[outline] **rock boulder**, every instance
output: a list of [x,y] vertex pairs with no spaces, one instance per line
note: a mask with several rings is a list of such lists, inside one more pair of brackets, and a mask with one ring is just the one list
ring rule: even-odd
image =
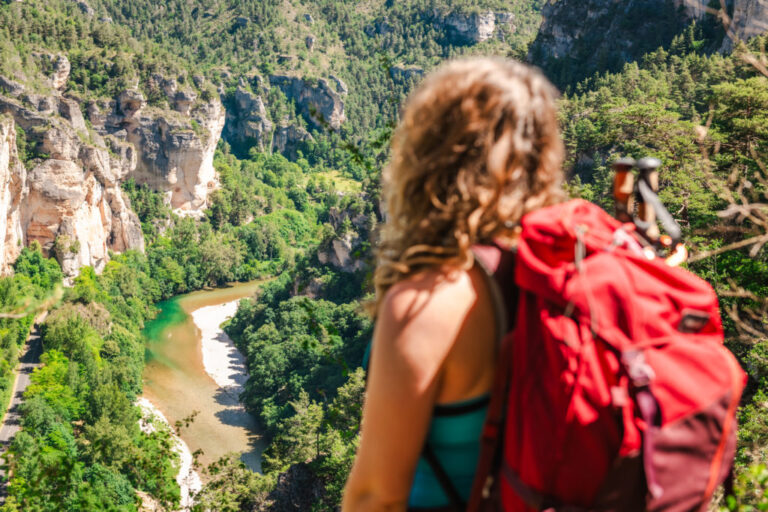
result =
[[346,119],[344,111],[344,105],[341,95],[328,84],[327,80],[323,79],[312,80],[283,75],[269,75],[269,81],[271,85],[277,87],[291,100],[295,102],[301,115],[316,128],[321,128],[326,124],[332,129],[337,130]]
[[450,13],[442,19],[442,25],[445,30],[449,41],[453,44],[463,45],[480,43],[489,39],[494,35],[496,28],[496,14],[490,11],[478,13],[466,14],[454,11]]
[[256,146],[261,150],[270,147],[273,125],[269,117],[261,95],[257,95],[240,86],[234,93],[234,101],[226,113],[226,123],[224,129],[224,136],[231,144],[238,145]]

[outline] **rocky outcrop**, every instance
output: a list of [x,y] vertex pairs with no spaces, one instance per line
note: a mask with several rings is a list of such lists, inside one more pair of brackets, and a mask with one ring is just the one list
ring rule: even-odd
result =
[[446,31],[449,41],[454,44],[475,44],[488,40],[493,36],[495,29],[496,15],[491,11],[486,12],[467,14],[459,12],[454,12],[450,13],[443,19],[442,24]]
[[[130,208],[119,182],[137,164],[130,149],[123,147],[120,153],[111,153],[98,136],[92,143],[83,141],[83,133],[75,129],[73,124],[52,112],[47,114],[32,110],[14,100],[0,96],[0,112],[7,114],[0,126],[0,216],[6,220],[0,227],[3,244],[0,254],[0,270],[7,272],[22,246],[37,240],[47,254],[56,255],[66,276],[75,276],[80,266],[89,265],[100,271],[109,259],[109,251],[120,252],[130,249],[144,250],[144,242],[138,218]],[[17,122],[25,131],[28,143],[41,157],[31,159],[31,168],[28,173],[15,154],[15,126]],[[53,97],[52,103],[68,105],[63,99]]]
[[342,79],[335,75],[332,74],[328,77],[336,84],[336,91],[340,94],[347,95],[349,91],[348,87]]
[[683,10],[686,16],[691,19],[700,19],[704,17],[706,13],[706,0],[674,0],[675,4],[678,8]]
[[[144,243],[140,224],[120,186],[129,177],[165,193],[167,201],[179,214],[202,215],[210,193],[218,184],[213,164],[213,156],[225,122],[225,111],[218,97],[202,96],[184,80],[153,75],[144,85],[152,95],[154,106],[149,106],[142,92],[135,88],[125,90],[114,99],[92,100],[85,104],[76,96],[65,95],[71,67],[66,56],[42,52],[33,54],[45,74],[34,79],[51,87],[41,94],[10,78],[0,77],[0,237],[0,272],[6,272],[23,246],[37,240],[47,254],[55,255],[67,276],[75,276],[81,266],[88,265],[100,271],[108,261],[110,251],[144,250]],[[24,130],[26,142],[25,165],[16,151],[16,126]],[[14,78],[23,82],[31,79],[20,75]],[[81,8],[86,11],[87,2],[80,1]]]
[[285,94],[288,99],[295,102],[301,115],[315,128],[321,128],[325,125],[335,130],[339,129],[342,123],[346,120],[342,95],[332,88],[325,79],[312,80],[283,75],[269,75],[269,82],[272,86],[277,87]]
[[435,26],[444,32],[448,43],[456,45],[470,45],[483,42],[498,34],[502,34],[501,29],[506,28],[514,32],[514,14],[506,12],[495,12],[491,11],[468,13],[457,11],[453,11],[446,14],[435,13]]
[[[175,79],[152,78],[154,85],[165,93],[172,110],[148,106],[142,93],[134,89],[126,90],[113,100],[106,99],[90,101],[85,108],[92,130],[85,121],[79,100],[62,96],[69,74],[70,63],[61,56],[40,55],[50,60],[52,73],[49,77],[53,92],[46,95],[25,91],[24,86],[6,78],[0,79],[0,113],[7,116],[3,129],[3,157],[0,161],[0,214],[6,221],[0,225],[0,237],[7,239],[0,248],[0,271],[6,270],[21,246],[37,240],[46,252],[57,257],[66,275],[73,277],[81,266],[89,265],[100,271],[108,260],[110,251],[143,250],[144,244],[140,224],[119,184],[130,176],[165,193],[169,204],[180,214],[201,215],[212,189],[217,186],[213,155],[224,124],[224,109],[218,98],[201,101],[196,91],[182,86]],[[15,145],[15,124],[23,128],[32,157],[26,170],[8,148]]]
[[362,213],[356,213],[332,207],[329,212],[329,222],[336,232],[336,236],[324,240],[317,252],[318,261],[322,264],[327,264],[335,267],[345,272],[355,272],[365,268],[365,261],[361,256],[360,251],[363,241],[369,238],[368,218]]
[[[746,41],[753,37],[768,32],[768,3],[764,0],[735,0],[733,10],[731,29],[732,37],[736,40]],[[726,38],[723,43],[723,51],[730,51],[734,45],[734,40],[730,38]]]
[[679,34],[690,21],[689,16],[678,0],[628,0],[621,2],[610,0],[560,0],[546,3],[542,10],[543,22],[536,38],[530,47],[528,60],[541,67],[557,85],[564,86],[574,83],[597,72],[616,71],[626,63],[662,46],[667,46],[675,35]]
[[18,156],[15,124],[12,118],[8,116],[0,116],[0,275],[7,275],[10,271],[11,265],[19,254],[24,240],[21,222],[21,204],[26,194],[26,171]]
[[0,93],[7,94],[11,96],[16,97],[23,93],[24,89],[22,85],[15,81],[0,75]]
[[53,67],[53,73],[51,77],[51,84],[54,89],[61,90],[65,87],[69,77],[71,68],[69,60],[63,55],[58,55],[55,59]]
[[226,123],[224,129],[224,136],[231,144],[253,146],[263,150],[270,147],[273,125],[268,115],[262,96],[254,94],[240,85],[236,90],[234,96],[234,104],[226,111]]
[[207,205],[209,194],[218,184],[213,166],[213,156],[225,122],[225,111],[219,99],[213,98],[207,101],[199,101],[193,91],[178,89],[174,82],[165,81],[161,82],[174,111],[164,110],[148,107],[143,94],[136,90],[127,90],[120,94],[116,100],[90,102],[87,107],[88,118],[98,133],[103,136],[111,135],[117,140],[132,144],[138,156],[136,168],[130,174],[139,184],[146,184],[166,194],[167,201],[178,214],[199,216]]
[[327,246],[319,248],[317,253],[318,261],[322,264],[328,264],[346,272],[352,272],[362,270],[365,266],[365,262],[354,255],[354,251],[360,246],[360,240],[358,235],[352,231],[328,241]]
[[291,124],[282,124],[275,130],[272,142],[272,151],[281,153],[289,159],[294,160],[298,157],[298,152],[303,142],[314,140],[312,136],[303,128],[299,126]]
[[[629,0],[622,2],[611,0],[561,0],[547,3],[542,10],[543,22],[536,39],[530,47],[528,59],[544,69],[558,85],[565,86],[589,76],[596,72],[617,71],[626,62],[634,60],[659,47],[664,47],[692,21],[708,16],[705,7],[709,2],[705,0]],[[733,0],[730,4],[733,10],[731,26],[720,50],[729,52],[733,47],[733,41],[745,40],[768,31],[768,4],[763,0]]]

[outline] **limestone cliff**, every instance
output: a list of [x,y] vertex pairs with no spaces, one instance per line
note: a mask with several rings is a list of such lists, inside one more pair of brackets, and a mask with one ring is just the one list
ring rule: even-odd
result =
[[529,60],[542,68],[558,86],[570,85],[599,71],[617,71],[623,64],[669,43],[690,21],[690,15],[699,13],[696,9],[686,9],[681,0],[629,0],[618,2],[611,0],[561,0],[548,3],[542,9],[543,22],[539,32],[529,51]]
[[[30,104],[33,98],[25,97],[24,102],[0,95],[0,112],[6,116],[0,126],[0,207],[3,219],[0,229],[3,245],[0,254],[0,271],[7,272],[23,245],[38,241],[46,252],[56,256],[66,276],[75,276],[80,266],[89,265],[100,271],[109,259],[109,251],[121,252],[127,249],[145,249],[139,221],[120,188],[119,179],[136,164],[128,147],[119,152],[110,152],[101,138],[88,140],[89,135],[74,128],[73,123],[61,116],[61,104],[68,105],[56,96],[46,98],[43,104],[47,108],[53,104],[55,108],[50,112],[43,113]],[[28,143],[38,157],[30,160],[30,171],[26,170],[16,151],[16,123],[25,131]]]
[[[746,41],[755,36],[768,32],[768,3],[764,0],[734,0],[731,30],[731,34],[734,39],[739,40]],[[733,40],[730,38],[725,38],[723,45],[723,50],[728,51],[733,48]]]
[[297,77],[282,75],[269,75],[269,83],[273,86],[279,88],[286,96],[290,100],[295,102],[301,115],[315,128],[322,128],[325,123],[332,129],[339,129],[346,119],[342,97],[345,93],[340,93],[329,85],[328,81],[324,79],[312,80]]
[[4,212],[0,217],[0,274],[6,275],[19,253],[23,242],[23,233],[21,223],[20,205],[26,194],[26,171],[18,156],[15,126],[13,119],[3,115],[0,119],[0,212]]
[[[180,87],[176,80],[153,76],[153,86],[165,92],[168,106],[148,106],[142,93],[135,89],[127,90],[114,99],[91,100],[86,105],[76,96],[69,96],[66,91],[71,63],[63,56],[43,54],[38,57],[50,61],[50,74],[41,93],[34,92],[13,79],[0,77],[0,115],[4,115],[0,129],[0,249],[0,272],[6,272],[23,245],[38,241],[46,252],[56,256],[67,276],[75,276],[81,266],[89,265],[100,271],[109,259],[109,253],[145,248],[140,223],[120,185],[128,176],[164,192],[170,205],[180,214],[201,215],[211,190],[218,186],[212,158],[224,124],[225,111],[217,96],[200,101],[195,90]],[[17,154],[16,125],[24,131],[27,149],[23,158]]]
[[290,159],[294,160],[298,157],[298,152],[303,142],[312,141],[313,137],[303,127],[287,123],[282,123],[275,131],[272,141],[272,151],[280,153]]
[[515,29],[513,22],[514,18],[513,14],[506,12],[496,12],[490,11],[470,13],[466,13],[459,11],[453,11],[446,14],[435,13],[435,26],[443,31],[449,43],[457,45],[470,45],[483,42],[496,35],[502,34],[501,29],[506,26],[513,33]]
[[254,146],[261,150],[271,147],[271,141],[273,125],[268,115],[264,101],[261,95],[250,92],[241,84],[235,91],[232,105],[226,111],[226,123],[224,129],[224,137],[232,144]]
[[[621,2],[610,0],[560,0],[548,2],[541,10],[544,20],[536,39],[530,47],[529,60],[538,65],[559,85],[566,86],[591,75],[597,71],[616,71],[626,62],[636,59],[660,46],[665,46],[693,20],[715,24],[720,23],[705,11],[706,0],[628,0]],[[733,0],[729,2],[733,10],[730,34],[735,40],[745,40],[768,31],[768,4],[763,0]],[[726,37],[720,50],[729,51],[733,46],[732,39]]]
[[332,207],[329,212],[329,222],[335,231],[335,235],[323,241],[317,252],[318,261],[322,264],[327,264],[346,272],[356,272],[365,268],[366,262],[361,256],[363,241],[369,239],[370,233],[367,217],[363,214]]
[[217,185],[216,173],[213,167],[214,152],[225,123],[225,111],[218,97],[199,102],[193,91],[179,91],[170,86],[166,91],[175,110],[157,108],[148,106],[143,94],[137,90],[126,90],[114,100],[90,102],[87,106],[88,119],[99,134],[132,144],[138,156],[137,164],[131,175],[139,184],[146,184],[165,193],[169,204],[180,214],[200,215],[207,205],[208,195]]

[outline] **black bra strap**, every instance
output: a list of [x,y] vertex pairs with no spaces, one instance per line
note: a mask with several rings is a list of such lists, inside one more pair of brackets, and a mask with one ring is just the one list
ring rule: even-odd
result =
[[448,498],[451,505],[451,509],[456,512],[462,512],[466,509],[466,504],[460,495],[452,481],[435,454],[428,442],[425,442],[422,455],[432,470],[442,489]]
[[433,410],[433,417],[457,416],[467,414],[487,407],[490,402],[490,393],[478,399],[475,399],[459,405],[447,404],[436,404]]

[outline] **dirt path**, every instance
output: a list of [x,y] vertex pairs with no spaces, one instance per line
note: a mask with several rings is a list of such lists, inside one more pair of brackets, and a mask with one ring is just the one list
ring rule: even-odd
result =
[[[12,390],[11,400],[0,427],[0,451],[4,454],[14,437],[21,427],[20,422],[21,418],[19,409],[23,399],[23,395],[30,383],[30,377],[34,369],[40,366],[40,357],[42,353],[42,344],[39,333],[39,323],[44,320],[44,316],[40,316],[36,321],[27,340],[25,351],[20,358],[16,370],[16,374]],[[6,492],[7,480],[4,466],[5,462],[4,457],[0,457],[0,504],[4,503]]]

